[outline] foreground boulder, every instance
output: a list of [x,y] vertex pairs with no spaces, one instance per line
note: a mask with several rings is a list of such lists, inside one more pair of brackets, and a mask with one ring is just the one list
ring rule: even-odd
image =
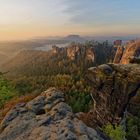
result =
[[92,91],[91,95],[93,99],[94,103],[94,105],[92,109],[87,115],[86,121],[88,121],[89,126],[95,126],[93,125],[101,126],[105,124],[111,123],[112,124],[120,124],[122,118],[131,98],[133,97],[139,92],[140,88],[140,65],[136,64],[129,64],[125,65],[119,64],[106,64],[96,67],[90,68],[87,74],[87,78],[89,83],[92,87]]
[[16,106],[9,112],[1,123],[0,127],[1,129],[0,140],[53,140],[103,140],[96,130],[93,129],[88,127],[73,114],[70,106],[67,105],[64,101],[64,97],[63,93],[53,88],[52,88],[48,90],[42,93],[42,94],[26,104],[19,104]]

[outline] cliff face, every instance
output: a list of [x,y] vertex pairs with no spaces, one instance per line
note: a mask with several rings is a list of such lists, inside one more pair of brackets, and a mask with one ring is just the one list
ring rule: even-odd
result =
[[72,60],[83,58],[84,58],[89,61],[94,62],[94,59],[95,55],[92,47],[91,49],[90,47],[88,48],[82,45],[75,45],[71,47],[68,47],[67,50],[67,57],[71,59]]
[[42,94],[26,104],[19,104],[12,109],[6,116],[2,122],[0,126],[1,130],[0,136],[0,140],[36,140],[34,139],[41,140],[93,140],[101,140],[105,139],[101,137],[96,130],[93,129],[88,127],[73,114],[71,108],[64,101],[64,97],[63,93],[53,88],[52,88],[48,90],[42,93]]
[[57,54],[55,53],[60,54],[60,53],[67,56],[68,59],[69,57],[69,59],[74,61],[75,60],[83,59],[84,57],[84,59],[89,61],[94,62],[94,56],[95,58],[94,49],[91,47],[87,47],[81,44],[74,44],[74,42],[71,46],[63,48],[60,48],[56,46],[53,46],[51,52]]
[[115,124],[119,124],[121,121],[122,116],[123,118],[123,113],[125,110],[131,98],[136,95],[138,91],[140,88],[140,65],[134,64],[123,65],[119,64],[106,64],[96,67],[90,68],[87,77],[89,84],[93,87],[92,92],[92,96],[94,103],[93,109],[88,113],[87,118],[88,122],[91,126],[98,125],[102,125],[110,123]]
[[124,48],[121,46],[117,46],[117,51],[114,59],[114,63],[126,64],[133,63],[140,63],[140,40],[135,40],[137,41],[131,41],[126,44]]
[[82,44],[74,43],[69,46],[60,48],[56,46],[53,46],[51,50],[47,51],[27,50],[23,51],[16,55],[16,56],[6,63],[2,65],[2,71],[9,71],[8,76],[15,77],[21,76],[24,75],[28,76],[35,75],[33,76],[40,75],[49,75],[50,73],[54,74],[59,73],[63,74],[66,73],[72,73],[81,69],[85,69],[85,70],[92,66],[94,66],[102,64],[109,62],[110,59],[112,59],[112,55],[114,57],[112,54],[112,46],[107,44],[99,43],[94,44],[96,43]]
[[67,57],[71,59],[72,60],[74,60],[80,58],[81,55],[84,55],[86,50],[83,46],[83,44],[80,48],[80,45],[73,45],[72,47],[68,47],[67,50]]
[[120,63],[120,61],[122,57],[124,50],[125,49],[121,46],[116,46],[116,50],[117,50],[115,55],[113,63]]
[[131,58],[134,57],[140,57],[140,41],[135,41],[131,42],[126,45],[124,53],[120,62],[122,64],[128,64],[129,63]]
[[73,61],[76,60],[84,59],[85,60],[90,61],[94,64],[97,65],[102,64],[107,62],[113,58],[115,53],[113,46],[109,45],[107,42],[101,43],[103,44],[96,42],[93,43],[91,42],[86,43],[88,44],[73,43],[67,47],[62,48],[56,47],[58,46],[53,46],[51,52],[55,54],[65,54],[67,57],[68,58]]

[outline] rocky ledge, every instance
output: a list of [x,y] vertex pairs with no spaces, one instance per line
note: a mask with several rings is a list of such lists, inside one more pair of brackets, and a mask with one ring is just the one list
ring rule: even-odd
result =
[[119,64],[106,64],[96,67],[90,68],[87,74],[87,78],[88,82],[92,87],[92,90],[91,95],[93,99],[94,103],[94,105],[92,109],[87,115],[86,121],[88,121],[89,126],[95,126],[93,125],[101,126],[105,124],[111,123],[112,124],[120,124],[123,117],[125,111],[132,97],[133,97],[139,92],[140,88],[140,65],[136,64],[129,64],[125,65]]
[[64,97],[63,93],[59,91],[54,88],[52,88],[48,90],[42,93],[42,94],[26,104],[22,104],[22,103],[17,105],[6,115],[4,119],[1,123],[0,128],[1,129],[0,140],[52,140],[103,140],[97,131],[93,129],[86,126],[82,121],[78,119],[72,111],[71,107],[67,105],[64,101]]

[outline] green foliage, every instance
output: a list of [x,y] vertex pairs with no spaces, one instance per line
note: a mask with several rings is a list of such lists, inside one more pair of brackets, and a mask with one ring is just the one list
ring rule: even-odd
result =
[[16,84],[15,88],[18,92],[19,93],[23,95],[26,93],[30,93],[31,91],[31,86],[29,82],[27,81],[20,81]]
[[140,138],[140,118],[132,116],[128,118],[127,121],[127,131],[126,136],[128,140],[139,140]]
[[118,125],[120,126],[115,125],[114,127],[112,124],[108,124],[108,125],[103,126],[102,131],[113,140],[125,140],[125,136],[126,134],[122,127],[123,126]]
[[84,78],[83,80],[82,76],[73,76],[66,74],[59,74],[55,75],[41,76],[27,77],[25,76],[18,79],[16,79],[12,81],[13,85],[20,95],[26,95],[30,93],[36,93],[41,94],[39,93],[49,88],[50,87],[55,87],[64,92],[65,93],[66,101],[72,108],[74,112],[87,112],[89,109],[91,102],[91,98],[89,94],[90,92],[90,87],[86,84]]
[[[58,53],[52,53],[51,51],[47,52],[30,50],[26,51],[23,51],[19,54],[8,64],[6,69],[10,72],[7,75],[11,81],[11,82],[16,90],[19,94],[20,95],[26,95],[30,93],[36,93],[40,94],[43,91],[50,87],[55,87],[59,89],[65,93],[67,103],[71,106],[74,112],[87,111],[88,111],[90,104],[91,99],[89,93],[90,93],[90,89],[85,82],[84,75],[87,70],[89,67],[105,63],[107,58],[112,54],[109,50],[112,50],[112,45],[110,45],[106,42],[101,43],[93,41],[89,42],[84,43],[86,44],[73,43],[69,46],[71,50],[68,51],[70,51],[76,47],[80,48],[79,49],[79,53],[75,53],[75,59],[73,60],[68,57],[67,52],[64,48],[63,50]],[[94,62],[86,57],[88,50],[89,52],[93,48],[95,52],[94,53],[98,53],[95,64]],[[106,49],[107,46],[110,49]]]
[[72,107],[73,111],[73,112],[77,113],[78,112],[85,112],[89,111],[89,108],[91,104],[91,98],[89,94],[87,93],[83,93],[76,91],[78,92],[74,91],[69,92],[71,93],[66,94],[68,98],[68,101],[67,101],[70,106]]
[[14,96],[13,91],[13,89],[10,83],[1,75],[0,76],[0,108],[3,106],[6,101],[10,99]]

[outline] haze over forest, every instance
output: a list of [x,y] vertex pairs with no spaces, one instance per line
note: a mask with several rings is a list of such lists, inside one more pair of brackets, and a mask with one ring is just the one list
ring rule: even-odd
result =
[[140,140],[140,0],[0,0],[0,140]]

